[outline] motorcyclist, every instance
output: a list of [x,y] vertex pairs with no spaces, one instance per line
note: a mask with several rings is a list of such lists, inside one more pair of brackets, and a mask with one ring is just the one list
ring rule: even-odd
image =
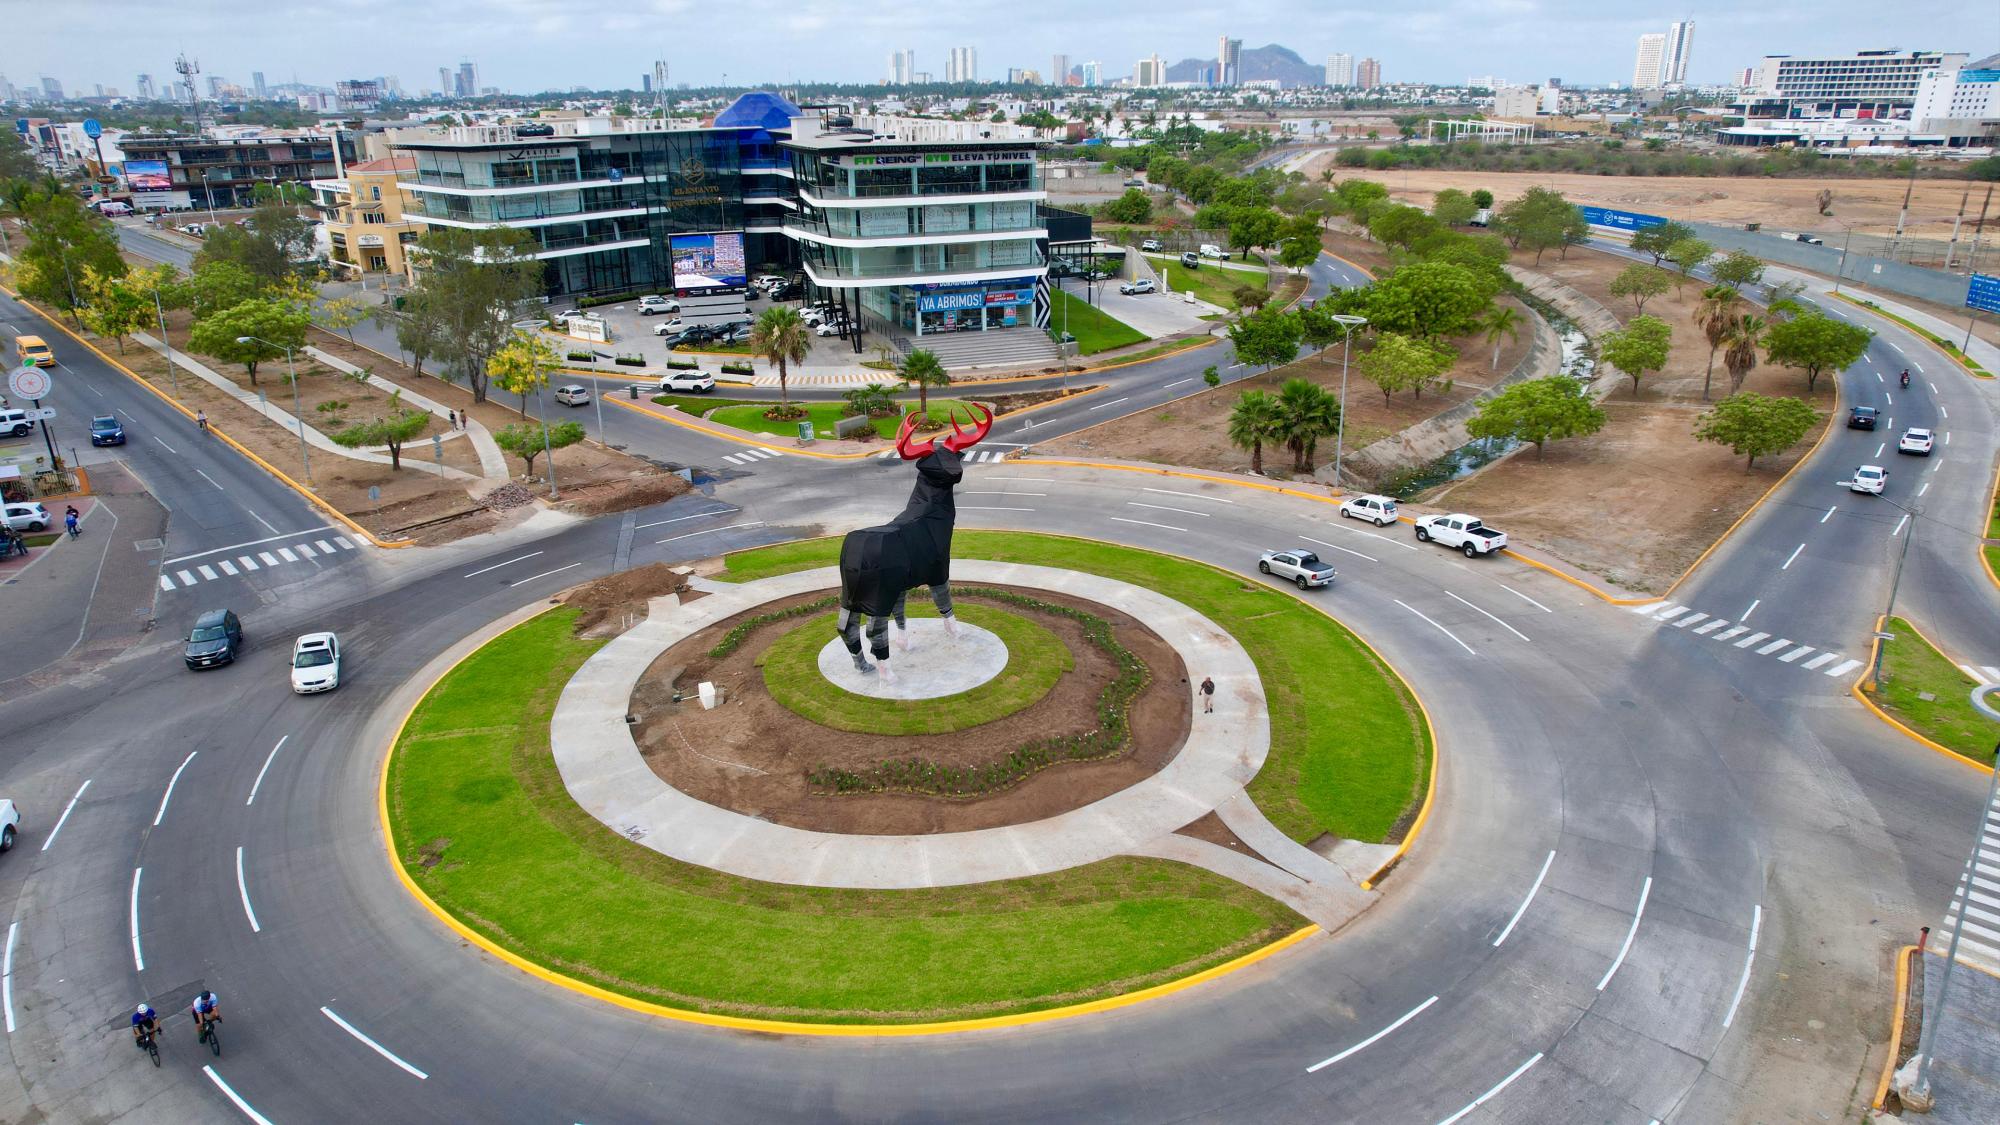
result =
[[1900,385],[1904,388],[1909,388],[1911,381],[1911,376],[1909,370],[1905,368],[1900,375]]

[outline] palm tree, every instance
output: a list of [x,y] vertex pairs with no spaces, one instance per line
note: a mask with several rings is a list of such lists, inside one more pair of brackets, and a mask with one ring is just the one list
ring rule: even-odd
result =
[[807,327],[794,308],[783,305],[773,305],[759,314],[748,340],[752,351],[777,366],[780,381],[782,409],[789,413],[788,384],[788,363],[803,361],[809,353],[811,345]]
[[1277,400],[1265,391],[1249,391],[1243,393],[1229,415],[1227,435],[1233,446],[1250,450],[1252,458],[1252,472],[1261,475],[1263,470],[1261,453],[1263,444],[1280,438],[1281,415]]
[[1711,347],[1702,398],[1706,402],[1710,397],[1710,384],[1717,351],[1728,340],[1737,320],[1736,307],[1740,299],[1736,290],[1728,286],[1718,285],[1705,289],[1694,311],[1693,320],[1703,332]]
[[1494,348],[1491,367],[1496,373],[1502,336],[1512,340],[1517,340],[1523,319],[1517,310],[1508,305],[1495,305],[1482,320],[1481,326],[1484,330],[1486,342]]
[[1323,387],[1302,378],[1292,378],[1281,385],[1277,400],[1282,437],[1294,456],[1293,471],[1312,472],[1317,440],[1333,433],[1339,428],[1340,408],[1337,398]]
[[949,377],[936,355],[927,349],[914,349],[901,362],[899,373],[904,382],[917,388],[919,395],[919,412],[928,424],[928,391],[931,386],[949,386]]
[[1726,349],[1722,358],[1732,380],[1732,392],[1740,390],[1742,383],[1757,364],[1757,348],[1768,325],[1766,320],[1753,314],[1745,314],[1734,319],[1724,342]]

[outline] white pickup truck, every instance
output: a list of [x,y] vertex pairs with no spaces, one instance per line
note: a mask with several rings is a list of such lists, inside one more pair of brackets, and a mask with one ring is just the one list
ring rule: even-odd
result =
[[1496,552],[1506,547],[1507,539],[1505,533],[1485,526],[1477,517],[1461,513],[1420,517],[1415,522],[1415,536],[1420,541],[1434,541],[1461,551],[1469,558]]

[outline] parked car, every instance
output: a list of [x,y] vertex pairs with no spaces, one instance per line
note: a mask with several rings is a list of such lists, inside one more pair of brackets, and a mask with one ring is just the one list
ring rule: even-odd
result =
[[1292,580],[1300,589],[1330,585],[1336,577],[1335,569],[1318,558],[1314,552],[1303,550],[1265,551],[1260,558],[1257,569],[1262,573]]
[[1460,550],[1469,558],[1492,554],[1506,547],[1507,538],[1504,532],[1488,528],[1476,517],[1461,513],[1423,517],[1415,521],[1415,537],[1420,541],[1435,541]]
[[1364,519],[1378,526],[1388,526],[1398,519],[1397,501],[1387,496],[1364,494],[1347,499],[1339,506],[1339,513],[1342,517]]
[[716,387],[715,381],[711,375],[697,371],[671,372],[660,380],[659,391],[663,393],[682,392],[698,394],[712,393]]
[[558,388],[554,393],[554,398],[557,403],[563,405],[578,407],[588,404],[591,400],[591,393],[589,389],[579,384],[570,384]]
[[13,801],[8,799],[0,799],[0,852],[10,850],[14,844],[21,818]]
[[830,337],[838,335],[847,330],[849,326],[844,319],[836,318],[830,318],[821,321],[814,326],[814,334],[821,337]]
[[782,281],[768,288],[768,296],[775,301],[781,301],[797,299],[804,295],[804,286],[790,281]]
[[0,409],[0,434],[15,437],[23,436],[31,432],[35,424],[30,421],[27,412],[21,409]]
[[656,336],[665,337],[681,333],[689,327],[682,319],[677,316],[670,320],[654,326],[653,331]]
[[1876,408],[1867,406],[1856,406],[1851,408],[1847,423],[1847,428],[1871,430],[1877,429],[1878,412]]
[[14,531],[40,532],[50,526],[51,520],[47,510],[38,502],[15,502],[5,504],[3,509],[5,526]]
[[184,646],[184,659],[190,670],[233,663],[241,647],[243,637],[239,619],[233,611],[218,609],[204,612],[197,619]]
[[292,689],[299,694],[309,694],[331,690],[338,686],[341,667],[339,644],[336,634],[332,632],[316,632],[300,636],[295,642],[292,658],[290,675]]
[[1135,177],[1129,178],[1124,181],[1122,186],[1129,188],[1144,188],[1144,181]]
[[1195,252],[1184,252],[1180,257],[1180,263],[1184,268],[1191,269],[1199,269],[1201,264],[1200,258]]
[[1225,249],[1216,244],[1202,244],[1199,248],[1199,252],[1202,257],[1218,259],[1226,259],[1230,256]]
[[693,345],[712,342],[719,336],[720,330],[712,326],[704,325],[693,325],[667,337],[666,341],[670,347],[682,345]]
[[127,439],[121,423],[111,414],[92,417],[90,424],[90,439],[93,446],[123,445]]
[[1140,246],[1141,252],[1152,253],[1156,253],[1163,252],[1163,245],[1159,239],[1146,239],[1141,242]]
[[747,342],[753,330],[753,324],[748,322],[739,322],[731,325],[724,326],[714,342],[726,344],[738,344]]
[[1136,280],[1123,283],[1119,286],[1119,293],[1126,295],[1136,295],[1156,292],[1155,282],[1149,278],[1141,278]]
[[1932,453],[1936,441],[1932,430],[1921,428],[1909,428],[1900,436],[1897,452],[1927,456]]
[[801,319],[809,325],[815,325],[825,319],[839,315],[838,307],[829,303],[822,302],[802,309],[800,313]]
[[767,291],[774,286],[784,283],[787,279],[783,275],[765,274],[753,278],[749,284],[753,288]]
[[1889,475],[1887,470],[1879,466],[1869,465],[1861,465],[1848,485],[1853,492],[1879,495],[1883,493]]
[[648,295],[640,298],[638,302],[638,311],[640,316],[645,317],[660,314],[680,313],[680,304],[674,300],[660,295]]

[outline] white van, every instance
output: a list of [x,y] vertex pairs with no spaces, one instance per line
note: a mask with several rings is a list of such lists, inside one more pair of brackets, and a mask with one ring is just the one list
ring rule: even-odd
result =
[[1223,248],[1215,244],[1202,244],[1199,248],[1200,256],[1217,259],[1228,259],[1228,254]]
[[134,209],[130,204],[120,201],[104,201],[97,206],[99,213],[108,217],[117,217],[128,216],[134,213]]

